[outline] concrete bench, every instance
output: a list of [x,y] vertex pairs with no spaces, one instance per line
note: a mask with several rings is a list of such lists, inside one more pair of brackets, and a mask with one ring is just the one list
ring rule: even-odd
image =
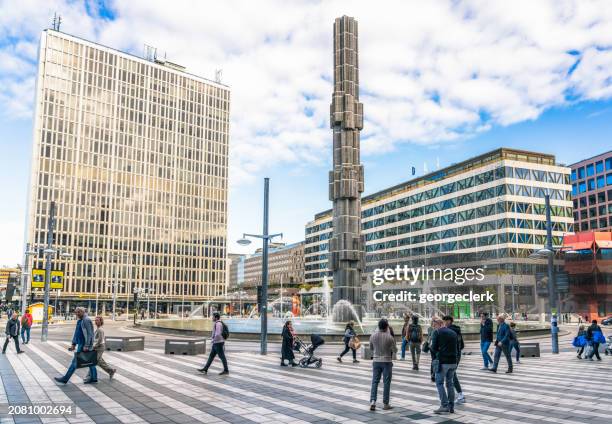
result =
[[165,339],[165,354],[184,355],[191,355],[206,354],[206,339]]
[[106,350],[111,351],[131,351],[144,350],[144,344],[145,338],[142,336],[137,336],[135,337],[106,337],[105,340],[106,346]]
[[522,358],[527,357],[540,357],[540,350],[539,343],[535,343],[521,342],[520,345],[520,357]]

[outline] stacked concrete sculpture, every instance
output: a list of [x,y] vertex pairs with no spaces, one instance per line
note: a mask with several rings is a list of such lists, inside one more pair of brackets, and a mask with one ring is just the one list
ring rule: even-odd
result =
[[[363,105],[359,101],[358,30],[358,25],[354,18],[344,16],[335,20],[334,27],[334,89],[330,111],[330,124],[333,131],[333,169],[329,174],[329,196],[333,204],[333,233],[329,247],[329,268],[333,273],[333,291],[332,304],[336,305],[341,299],[350,302],[358,315],[362,316],[361,297],[361,275],[364,263],[364,241],[361,232],[361,194],[364,189],[364,179],[363,166],[360,162],[360,131],[363,127]],[[354,311],[343,301],[343,308],[334,307],[334,320],[343,322],[354,318]]]

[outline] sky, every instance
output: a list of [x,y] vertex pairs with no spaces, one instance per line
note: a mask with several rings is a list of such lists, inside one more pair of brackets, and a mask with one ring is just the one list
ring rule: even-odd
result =
[[62,16],[61,31],[142,56],[145,44],[154,46],[171,61],[185,66],[189,72],[213,79],[217,69],[222,69],[222,81],[231,87],[230,178],[228,243],[230,252],[251,252],[256,246],[240,247],[235,242],[243,232],[258,233],[262,231],[263,177],[270,177],[270,231],[284,234],[285,242],[303,241],[305,223],[313,219],[314,214],[331,207],[327,192],[327,179],[332,160],[328,110],[332,92],[332,27],[334,18],[346,14],[359,21],[360,87],[365,119],[362,135],[362,161],[365,167],[365,194],[411,179],[413,166],[417,176],[502,146],[552,153],[560,163],[569,164],[611,149],[612,119],[612,9],[608,1],[389,1],[211,1],[203,0],[147,1],[0,0],[0,266],[22,262],[26,201],[31,150],[34,88],[40,32],[51,25],[54,12]]

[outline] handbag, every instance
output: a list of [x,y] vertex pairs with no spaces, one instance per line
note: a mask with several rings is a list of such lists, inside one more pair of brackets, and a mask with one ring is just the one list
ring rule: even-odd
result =
[[360,339],[356,336],[353,336],[349,342],[349,347],[353,349],[357,350],[361,347],[361,343]]
[[424,353],[428,353],[430,350],[430,346],[428,341],[425,341],[422,346],[422,350]]
[[77,368],[81,368],[93,366],[97,365],[97,353],[94,349],[86,352],[82,351],[75,353],[76,361]]

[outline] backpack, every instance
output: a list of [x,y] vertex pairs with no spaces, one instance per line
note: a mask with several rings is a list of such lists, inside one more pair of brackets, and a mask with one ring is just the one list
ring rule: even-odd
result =
[[226,324],[222,321],[220,321],[222,326],[222,330],[221,334],[224,340],[228,339],[230,334],[229,330]]
[[413,325],[410,334],[410,341],[413,342],[418,343],[420,342],[419,331],[419,327],[418,327],[415,325]]
[[21,326],[25,328],[29,328],[28,321],[29,321],[27,316],[23,315],[21,319]]

